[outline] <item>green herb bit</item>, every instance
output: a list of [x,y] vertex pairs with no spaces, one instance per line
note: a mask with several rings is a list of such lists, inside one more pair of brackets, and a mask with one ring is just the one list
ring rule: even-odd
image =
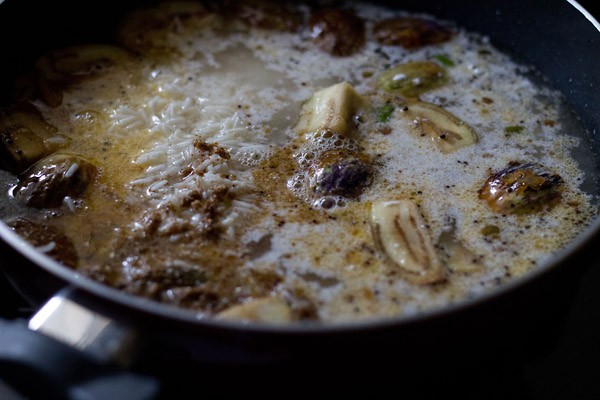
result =
[[446,55],[442,54],[439,54],[432,57],[434,58],[442,64],[447,67],[452,67],[456,66],[455,62]]
[[486,225],[485,227],[481,229],[481,234],[484,236],[496,236],[500,234],[500,228],[494,225]]
[[505,133],[521,133],[524,131],[525,127],[523,126],[508,126],[504,128]]
[[389,121],[395,109],[395,107],[391,104],[385,104],[385,105],[378,109],[377,120],[382,123],[385,123]]

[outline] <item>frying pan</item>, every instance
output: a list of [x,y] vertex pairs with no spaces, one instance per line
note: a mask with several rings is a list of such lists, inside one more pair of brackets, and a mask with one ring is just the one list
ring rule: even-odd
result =
[[[403,385],[417,386],[458,366],[457,360],[479,363],[491,360],[501,363],[534,356],[553,340],[552,330],[544,329],[561,318],[599,240],[600,221],[596,221],[573,242],[537,271],[477,299],[414,317],[327,326],[272,327],[198,319],[194,313],[128,295],[85,278],[37,252],[2,223],[0,229],[2,271],[38,312],[30,321],[0,321],[0,376],[24,394],[46,398],[153,398],[158,392],[158,384],[145,364],[159,364],[184,374],[207,364],[220,373],[259,371],[280,372],[264,379],[273,386],[273,376],[282,379],[288,374],[318,370],[323,375],[331,368],[363,369],[381,358],[395,361],[394,374],[402,376]],[[587,143],[593,150],[594,157],[579,160],[591,174],[590,186],[597,191],[600,156],[600,109],[596,93],[600,85],[596,64],[600,56],[600,26],[574,1],[557,0],[547,1],[492,0],[475,4],[467,0],[447,2],[403,0],[383,3],[412,11],[427,12],[489,36],[493,44],[512,55],[519,61],[533,65],[548,79],[548,84],[562,91],[588,133]],[[30,66],[42,51],[72,44],[100,41],[115,29],[116,19],[126,8],[140,5],[142,1],[120,2],[115,9],[109,1],[96,6],[92,12],[64,1],[46,2],[32,6],[23,1],[7,0],[0,5],[0,32],[4,39],[0,93],[6,93],[8,84],[19,72]],[[18,21],[31,34],[20,37],[12,21]],[[284,382],[298,382],[296,376]]]

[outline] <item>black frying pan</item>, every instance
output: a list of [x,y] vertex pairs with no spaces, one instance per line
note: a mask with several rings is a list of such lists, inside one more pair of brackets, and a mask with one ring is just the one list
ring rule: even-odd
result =
[[[492,361],[503,363],[534,356],[553,338],[551,327],[562,316],[598,242],[598,220],[572,244],[536,273],[475,301],[417,317],[329,327],[263,327],[197,320],[192,313],[130,296],[83,278],[41,255],[1,224],[2,269],[13,283],[36,308],[52,297],[66,304],[74,304],[108,325],[103,335],[86,347],[84,352],[27,329],[22,321],[0,323],[0,375],[24,392],[60,396],[70,393],[72,398],[85,398],[83,393],[98,398],[117,398],[117,393],[127,393],[127,398],[151,398],[156,382],[142,375],[154,372],[145,365],[161,363],[181,374],[208,365],[231,374],[231,366],[277,366],[277,370],[299,372],[290,365],[304,366],[304,375],[316,369],[323,375],[331,368],[362,369],[383,358],[395,361],[394,376],[406,386],[422,385],[455,369],[459,360],[480,363]],[[405,0],[387,3],[411,10],[428,12],[490,36],[494,44],[521,61],[535,65],[549,79],[549,83],[562,91],[590,134],[589,143],[594,149],[595,159],[581,160],[595,172],[600,159],[599,134],[600,109],[596,93],[600,85],[596,64],[600,54],[600,36],[597,23],[588,20],[576,4],[561,0],[541,1],[495,0],[475,3],[465,0],[446,2]],[[106,2],[92,11],[61,2],[31,6],[22,1],[8,0],[0,6],[0,37],[19,39],[6,41],[0,88],[5,89],[8,82],[21,70],[27,68],[41,51],[74,43],[86,43],[101,40],[114,28],[115,14]],[[19,28],[35,32],[30,38],[18,36]],[[123,344],[122,348],[113,351],[111,344]],[[73,18],[72,12],[81,14],[82,18]],[[18,29],[11,21],[22,21]],[[274,376],[284,380],[286,372]],[[123,2],[130,6],[137,2]]]

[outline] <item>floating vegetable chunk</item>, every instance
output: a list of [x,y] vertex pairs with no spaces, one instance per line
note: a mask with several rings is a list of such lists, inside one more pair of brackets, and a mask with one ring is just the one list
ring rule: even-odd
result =
[[96,44],[75,46],[51,52],[41,57],[36,64],[35,71],[37,89],[42,100],[51,107],[58,107],[62,102],[63,95],[62,91],[65,86],[75,82],[82,78],[95,75],[112,66],[121,63],[129,57],[129,53],[123,49],[112,45]]
[[311,35],[319,48],[335,56],[349,56],[361,49],[365,43],[365,27],[364,22],[361,18],[346,10],[329,8],[314,11],[310,20]]
[[0,112],[0,168],[15,173],[20,173],[40,159],[56,150],[64,139],[56,134],[53,127],[46,123],[41,115],[24,111],[8,110],[10,111]]
[[78,197],[84,193],[90,183],[98,174],[97,168],[88,161],[77,155],[56,153],[39,161],[24,173],[13,192],[15,198],[24,205],[36,208],[53,208],[60,207],[66,197]]
[[430,103],[417,101],[415,102],[410,102],[405,110],[406,115],[413,120],[422,135],[429,137],[438,147],[442,153],[450,153],[462,148],[476,143],[478,139],[473,129],[457,117],[440,107]]
[[259,322],[280,323],[286,323],[292,321],[292,313],[290,307],[282,300],[276,297],[266,297],[253,300],[247,303],[234,306],[218,314],[218,318],[230,320],[238,320]]
[[438,243],[439,248],[441,248],[445,254],[445,263],[448,269],[453,272],[464,273],[470,273],[482,270],[482,264],[480,258],[465,246],[456,236],[456,231],[451,232],[445,232],[441,234]]
[[176,24],[180,28],[185,25],[190,21],[195,21],[194,18],[203,17],[207,12],[206,7],[199,2],[183,1],[173,1],[169,2],[162,2],[153,7],[141,8],[134,11],[121,21],[117,34],[119,43],[129,50],[136,52],[145,52],[153,49],[160,48],[164,49],[167,44],[166,36],[162,30]]
[[451,39],[453,35],[452,31],[436,22],[431,20],[411,17],[397,17],[381,21],[374,26],[373,31],[375,37],[378,42],[388,45],[399,45],[409,49],[419,48],[424,46],[442,43]]
[[371,224],[374,239],[377,245],[385,254],[391,262],[406,272],[409,280],[418,284],[429,284],[439,282],[445,279],[443,267],[435,249],[426,224],[422,217],[416,204],[409,200],[375,202],[372,206],[371,213]]
[[242,1],[235,1],[228,5],[227,13],[231,12],[243,21],[249,26],[262,29],[286,32],[294,32],[300,27],[302,20],[300,15],[284,5],[280,3],[261,0]]
[[356,92],[352,86],[346,82],[342,82],[316,92],[303,106],[296,129],[299,133],[312,132],[320,130],[327,130],[335,132],[342,135],[349,135],[353,129],[354,118],[360,108],[365,106],[366,102],[360,94]]
[[418,98],[421,94],[441,86],[447,82],[447,77],[443,68],[436,63],[428,61],[410,62],[399,65],[382,73],[378,79],[378,86],[388,92],[395,93],[412,98]]
[[369,183],[371,179],[372,175],[370,164],[368,158],[364,155],[344,149],[335,149],[327,151],[321,155],[312,168],[311,177],[311,186],[316,193],[326,195],[338,195],[348,197],[357,197]]
[[511,162],[508,167],[491,175],[479,190],[479,198],[485,201],[493,211],[504,214],[524,214],[538,212],[553,206],[559,201],[564,188],[564,182],[562,178],[539,163],[529,163]]

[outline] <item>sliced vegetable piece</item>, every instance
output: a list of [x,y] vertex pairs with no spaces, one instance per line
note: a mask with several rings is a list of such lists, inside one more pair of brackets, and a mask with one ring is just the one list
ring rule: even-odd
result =
[[0,131],[0,166],[5,170],[15,173],[21,172],[33,163],[47,155],[48,152],[44,145],[42,140],[34,133],[30,130],[24,127],[14,127],[10,130],[4,130]]
[[504,169],[490,175],[479,191],[479,198],[485,201],[493,211],[503,214],[525,214],[538,212],[551,207],[559,201],[564,190],[564,181],[560,176],[539,163],[530,163],[512,162]]
[[91,182],[98,174],[97,168],[87,160],[77,155],[60,153],[55,153],[39,161],[26,171],[13,191],[13,195],[20,203],[29,207],[40,208],[58,208],[67,196],[75,198],[83,194]]
[[364,20],[350,11],[336,8],[319,8],[311,15],[310,22],[311,35],[318,47],[322,50],[336,56],[349,56],[360,50],[364,46],[366,38]]
[[445,71],[439,64],[428,61],[418,61],[416,62],[410,62],[399,65],[384,72],[378,78],[378,86],[387,92],[399,94],[411,98],[418,98],[421,94],[441,86],[447,82],[447,76]]
[[0,113],[0,168],[15,173],[20,173],[37,161],[55,151],[60,147],[61,143],[66,143],[66,139],[56,134],[55,128],[44,121],[43,117],[33,110],[32,111],[18,110],[5,110]]
[[357,197],[362,191],[371,181],[372,173],[368,157],[362,154],[343,149],[334,149],[325,152],[318,158],[312,167],[310,173],[310,178],[311,186],[314,192],[323,195],[336,195],[348,197]]
[[218,318],[229,320],[237,320],[281,324],[290,322],[292,319],[292,313],[288,304],[278,297],[265,297],[256,299],[246,303],[230,307],[218,314]]
[[422,18],[402,17],[397,17],[381,21],[374,26],[373,33],[377,41],[383,44],[390,45],[399,45],[409,49],[414,49],[429,45],[437,44],[445,42],[451,39],[453,35],[452,31],[444,26],[432,20]]
[[351,85],[346,82],[342,82],[316,92],[303,106],[301,111],[299,120],[296,126],[296,130],[300,133],[314,132],[320,130],[328,130],[343,135],[349,135],[353,129],[354,118],[358,111],[366,105],[366,101]]
[[262,29],[286,32],[296,32],[302,23],[302,18],[300,14],[287,7],[283,4],[276,2],[260,0],[243,0],[232,2],[226,6],[227,12],[236,16],[249,26]]
[[444,250],[447,255],[446,265],[452,272],[467,273],[471,273],[482,269],[481,260],[459,240],[455,236],[454,232],[445,232],[440,236],[439,243],[440,247]]
[[97,74],[104,70],[129,58],[129,53],[125,50],[115,46],[103,44],[91,44],[87,45],[75,46],[53,51],[41,57],[37,62],[35,68],[35,78],[37,87],[42,100],[51,107],[58,107],[62,102],[62,91],[64,87],[84,77]]
[[407,104],[405,111],[406,115],[413,120],[422,135],[429,137],[438,147],[442,153],[449,154],[461,148],[474,144],[478,141],[477,136],[473,129],[464,122],[449,112],[434,104],[420,101],[415,101]]
[[371,223],[373,236],[376,244],[394,265],[406,272],[409,280],[417,284],[430,284],[442,281],[445,277],[443,266],[437,254],[433,244],[426,224],[416,204],[409,200],[378,201],[372,205],[371,214]]

